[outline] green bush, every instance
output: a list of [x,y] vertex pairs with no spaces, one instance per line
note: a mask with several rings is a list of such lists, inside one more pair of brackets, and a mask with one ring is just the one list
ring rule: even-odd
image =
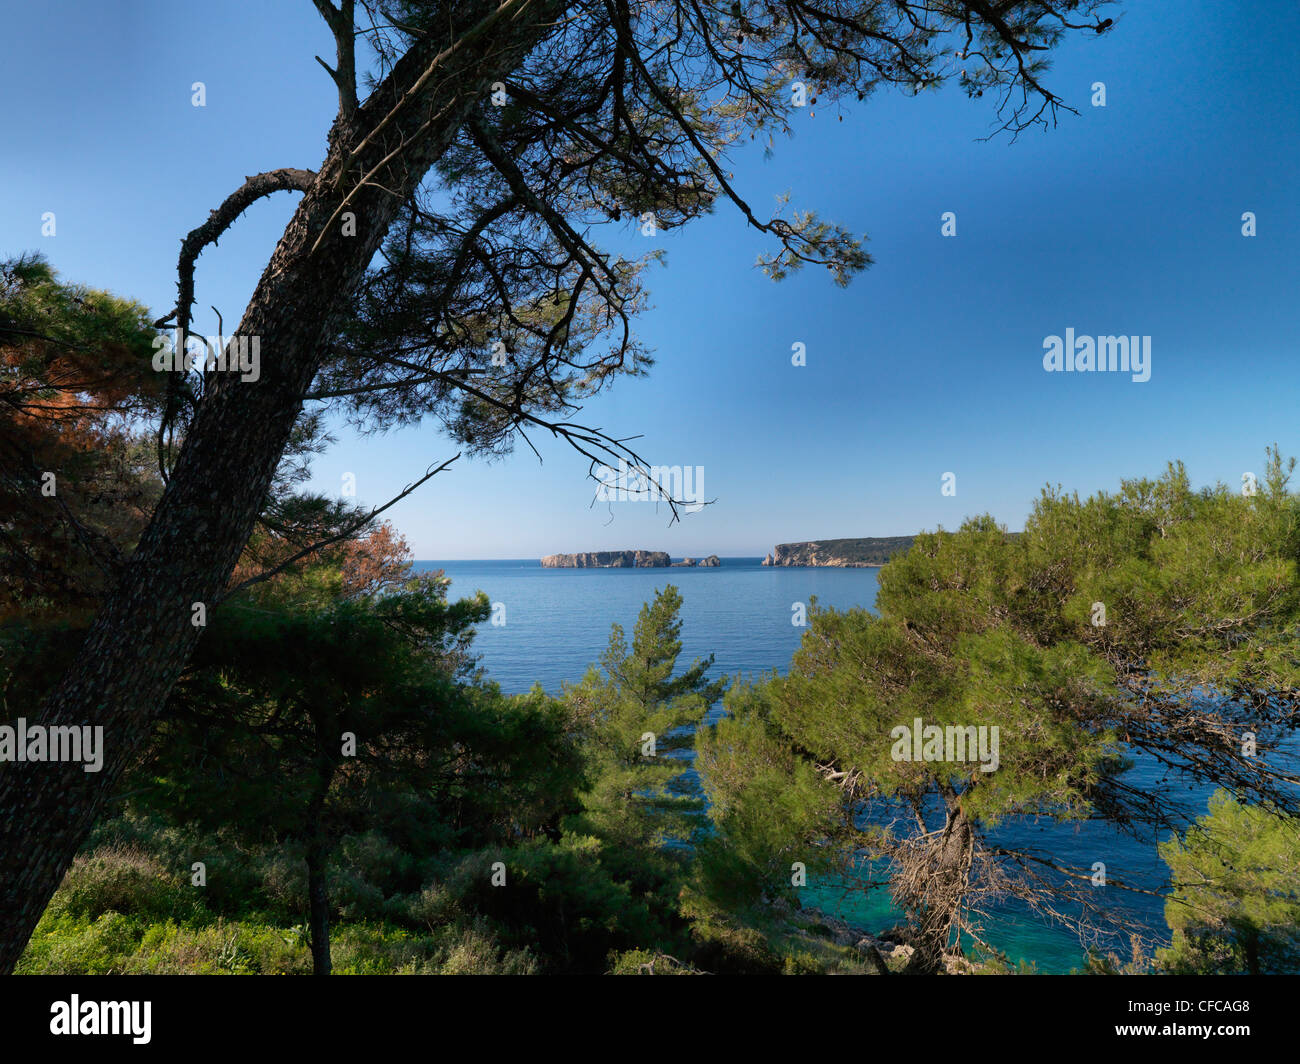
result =
[[51,902],[48,912],[93,919],[109,913],[118,913],[143,920],[202,920],[208,914],[197,888],[135,844],[118,844],[99,848],[76,858]]
[[46,910],[16,968],[17,974],[56,974],[79,975],[120,974],[125,970],[124,959],[134,952],[144,932],[144,924],[118,912],[107,912],[92,920],[63,913],[55,914]]

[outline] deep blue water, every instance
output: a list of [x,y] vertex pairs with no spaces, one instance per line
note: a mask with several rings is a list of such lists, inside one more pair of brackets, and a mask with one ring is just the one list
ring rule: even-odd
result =
[[792,605],[816,595],[821,603],[839,608],[874,605],[878,569],[763,568],[756,559],[724,559],[717,568],[543,569],[537,561],[417,562],[417,569],[442,568],[452,580],[452,598],[482,590],[505,607],[505,626],[481,625],[474,646],[489,674],[508,693],[524,692],[536,682],[556,694],[562,681],[580,681],[588,665],[596,663],[607,646],[612,622],[622,624],[629,638],[641,606],[669,582],[683,593],[682,664],[713,652],[717,674],[754,674],[788,666],[804,629],[792,626]]
[[[815,596],[821,604],[844,609],[855,606],[873,607],[878,586],[876,569],[763,568],[759,558],[723,559],[719,568],[643,569],[543,569],[536,560],[419,562],[419,570],[441,568],[452,579],[451,596],[457,597],[481,590],[506,609],[504,626],[482,625],[474,645],[488,674],[508,693],[524,692],[536,682],[556,694],[564,681],[576,682],[606,649],[611,623],[621,623],[629,637],[641,605],[668,583],[676,584],[684,598],[681,664],[711,653],[716,656],[715,674],[755,676],[773,669],[785,672],[805,629],[792,625],[792,607]],[[1108,878],[1156,889],[1164,886],[1164,868],[1151,841],[1136,841],[1101,823],[1069,824],[1024,820],[1006,822],[996,830],[996,843],[1034,848],[1050,859],[1087,868],[1103,861]],[[1084,954],[1076,936],[1059,927],[1049,926],[1017,903],[1007,903],[993,912],[986,937],[1015,960],[1029,960],[1044,972],[1066,972],[1082,965]],[[848,892],[823,885],[809,887],[810,901],[877,932],[899,921],[884,892]],[[1112,886],[1096,890],[1097,900],[1112,911],[1125,911],[1151,934],[1165,936],[1162,899],[1128,892]],[[1125,780],[1141,788],[1176,792],[1194,815],[1203,813],[1211,790],[1167,777],[1156,764],[1140,759]],[[1101,944],[1127,960],[1127,939],[1114,938]]]

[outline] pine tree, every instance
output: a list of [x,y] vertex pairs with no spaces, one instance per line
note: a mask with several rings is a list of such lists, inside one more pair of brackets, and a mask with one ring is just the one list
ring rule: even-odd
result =
[[[818,609],[787,674],[764,682],[759,697],[734,700],[739,728],[755,733],[748,742],[708,746],[706,791],[726,794],[737,823],[762,825],[774,798],[758,757],[795,756],[818,774],[841,808],[823,821],[820,837],[846,859],[864,853],[887,865],[893,900],[908,914],[915,938],[910,970],[934,973],[959,931],[981,942],[979,917],[985,903],[1011,895],[1049,915],[1073,912],[1080,927],[1106,918],[1097,901],[1125,888],[1159,888],[1112,875],[1106,896],[1094,893],[1090,864],[1017,850],[989,837],[1003,818],[1099,819],[1148,842],[1191,819],[1178,794],[1196,783],[1227,787],[1245,801],[1295,816],[1300,808],[1284,743],[1300,714],[1300,667],[1293,636],[1300,621],[1300,498],[1287,487],[1292,467],[1272,448],[1263,490],[1248,496],[1225,485],[1195,491],[1180,463],[1155,480],[1134,480],[1084,501],[1045,490],[1020,536],[1010,535],[989,517],[971,519],[955,532],[926,534],[882,569],[875,613]],[[1167,767],[1162,787],[1138,789],[1126,778],[1132,749]],[[788,840],[813,840],[817,835],[805,819],[792,822]],[[809,809],[807,794],[786,800]],[[807,781],[792,774],[788,790]]]
[[1294,974],[1300,970],[1300,818],[1280,816],[1264,808],[1243,805],[1221,790],[1211,798],[1209,812],[1180,838],[1173,838],[1160,845],[1160,853],[1170,869],[1173,888],[1164,910],[1173,935],[1172,947],[1159,953],[1157,963],[1166,971],[1185,974]]
[[692,790],[687,753],[693,746],[693,732],[726,688],[726,679],[711,681],[705,676],[714,663],[713,655],[693,661],[680,675],[673,676],[681,650],[681,592],[670,584],[640,610],[629,649],[623,629],[615,623],[599,670],[591,668],[580,684],[566,688],[563,696],[589,751],[589,784],[579,822],[590,832],[629,848],[687,840],[698,826],[702,802]]
[[[185,340],[194,317],[196,261],[252,204],[283,191],[303,194],[234,331],[271,353],[255,383],[228,368],[214,373],[184,424],[183,443],[162,498],[73,660],[41,707],[43,724],[103,726],[116,737],[99,774],[13,767],[0,777],[0,904],[11,916],[0,932],[0,972],[10,971],[74,855],[146,739],[200,637],[188,620],[192,604],[217,599],[249,540],[306,403],[334,403],[372,429],[436,418],[473,448],[500,453],[527,430],[547,428],[590,458],[636,458],[619,438],[573,423],[571,412],[620,374],[640,374],[649,363],[629,324],[647,300],[639,279],[654,254],[628,264],[593,243],[599,225],[646,217],[662,228],[689,223],[726,201],[773,243],[760,262],[774,279],[813,263],[842,285],[871,262],[858,236],[803,209],[762,217],[735,190],[724,156],[746,134],[788,129],[793,108],[786,76],[773,76],[797,54],[829,101],[897,84],[915,92],[948,78],[954,49],[972,49],[961,83],[973,95],[996,89],[1004,129],[1047,124],[1063,102],[1041,81],[1049,53],[1069,34],[1104,32],[1112,22],[1096,15],[1106,0],[1079,0],[1064,24],[1054,0],[921,4],[906,0],[867,0],[849,15],[810,8],[792,23],[784,8],[746,4],[747,31],[720,53],[716,41],[733,38],[733,16],[710,5],[575,5],[562,0],[366,0],[316,3],[335,41],[338,105],[316,171],[286,167],[250,176],[184,239],[178,265],[178,304],[159,324],[174,323]],[[164,428],[177,411],[169,393]]]
[[[170,701],[166,718],[149,758],[131,783],[138,800],[178,825],[196,823],[250,844],[294,843],[307,864],[307,920],[316,975],[331,970],[329,870],[342,838],[376,832],[421,860],[447,848],[501,845],[544,835],[570,807],[579,769],[560,705],[536,695],[507,698],[493,685],[479,682],[469,650],[473,627],[489,616],[487,596],[447,601],[448,580],[435,572],[410,577],[381,596],[345,579],[342,567],[317,564],[301,579],[280,579],[230,601],[213,615],[207,636]],[[392,540],[385,535],[375,547],[385,551]],[[371,574],[382,559],[359,568]]]
[[62,281],[44,257],[32,255],[0,262],[0,622],[84,619],[117,577],[163,490],[148,441],[138,426],[161,409],[162,386],[150,363],[153,332],[144,307],[104,291]]

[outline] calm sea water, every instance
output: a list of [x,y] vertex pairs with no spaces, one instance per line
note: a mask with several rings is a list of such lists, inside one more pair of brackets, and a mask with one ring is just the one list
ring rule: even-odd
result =
[[[611,624],[617,622],[630,634],[641,605],[668,583],[676,584],[683,596],[682,666],[697,656],[716,655],[715,674],[755,676],[774,669],[785,672],[805,629],[792,625],[793,607],[816,596],[820,604],[843,609],[855,606],[873,608],[878,586],[876,569],[764,568],[758,558],[731,558],[715,568],[645,569],[543,569],[536,560],[420,562],[419,570],[442,568],[451,579],[453,598],[481,590],[506,610],[504,626],[482,625],[474,645],[488,674],[508,693],[525,692],[536,682],[556,694],[564,681],[577,682],[606,648]],[[1035,850],[1046,859],[1089,868],[1104,862],[1107,878],[1157,890],[1165,884],[1165,868],[1150,841],[1138,842],[1101,823],[1066,825],[1022,819],[998,827],[996,843]],[[1074,935],[1009,901],[992,911],[985,936],[1015,960],[1029,960],[1042,972],[1066,972],[1082,965],[1085,953]],[[872,931],[881,931],[899,921],[884,891],[847,891],[823,887],[809,889],[814,903]],[[1157,764],[1139,759],[1126,781],[1139,787],[1175,793],[1193,814],[1203,813],[1211,790],[1166,775]],[[1097,889],[1097,901],[1112,911],[1122,911],[1152,934],[1165,936],[1162,900],[1110,887]],[[1109,938],[1099,944],[1127,958],[1127,939]]]
[[543,569],[537,561],[419,562],[418,569],[442,568],[452,581],[452,598],[483,590],[493,602],[505,605],[504,626],[481,625],[474,646],[489,674],[508,693],[524,692],[536,682],[556,694],[562,681],[580,681],[588,665],[596,663],[607,646],[612,622],[622,624],[629,638],[641,606],[666,584],[675,584],[682,593],[682,666],[697,656],[716,655],[715,674],[754,674],[787,667],[804,630],[792,625],[792,605],[816,595],[820,603],[841,608],[874,605],[878,569],[764,568],[760,558],[723,559],[720,566],[707,568]]

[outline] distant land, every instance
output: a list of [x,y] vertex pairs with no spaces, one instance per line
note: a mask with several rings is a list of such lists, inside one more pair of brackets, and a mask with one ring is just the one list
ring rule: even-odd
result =
[[688,557],[678,562],[672,562],[668,553],[660,551],[622,550],[547,555],[540,560],[541,566],[547,568],[587,568],[602,567],[611,568],[636,567],[717,567],[722,563],[716,554],[702,559]]
[[670,557],[666,551],[622,550],[620,551],[602,551],[571,554],[554,554],[543,557],[540,562],[541,566],[547,568],[638,567],[667,567],[671,565]]
[[[912,536],[837,539],[780,544],[761,563],[765,566],[807,567],[882,567],[893,554],[906,551],[915,540]],[[667,551],[617,550],[548,555],[539,560],[543,568],[717,567],[721,562],[716,554],[702,559],[689,558],[673,563]]]
[[[915,536],[847,538],[779,544],[760,562],[764,567],[883,567],[893,555],[905,552],[914,544]],[[663,551],[623,550],[547,555],[540,560],[543,568],[692,567],[711,567],[720,565],[718,555],[701,559],[689,558],[673,563],[668,553]],[[1013,538],[1021,533],[1006,533]]]
[[914,542],[915,536],[848,538],[780,544],[761,562],[765,566],[814,567],[879,567],[884,565],[893,554],[905,552]]

